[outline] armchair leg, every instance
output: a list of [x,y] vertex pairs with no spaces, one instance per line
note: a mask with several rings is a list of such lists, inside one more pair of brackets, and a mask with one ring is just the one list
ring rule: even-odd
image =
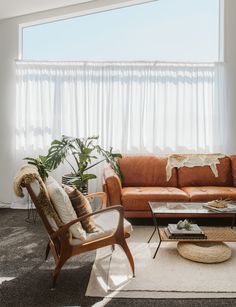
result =
[[60,258],[60,259],[55,269],[54,268],[53,279],[52,286],[52,290],[54,290],[56,283],[58,277],[62,267],[63,267],[64,263],[66,262],[67,258]]
[[128,246],[126,241],[124,240],[126,239],[122,240],[118,243],[123,249],[127,257],[130,264],[133,275],[134,278],[135,276],[135,269],[134,264],[133,257]]
[[56,283],[56,282],[60,272],[62,265],[58,265],[55,269],[53,275],[52,288],[54,291]]
[[45,257],[45,262],[47,260],[50,250],[50,243],[49,241],[46,248]]
[[107,275],[107,290],[108,292],[110,288],[109,285],[109,276],[111,264],[113,252],[114,251],[113,247],[114,249],[114,245],[112,245],[112,252],[110,256],[109,263],[109,265]]

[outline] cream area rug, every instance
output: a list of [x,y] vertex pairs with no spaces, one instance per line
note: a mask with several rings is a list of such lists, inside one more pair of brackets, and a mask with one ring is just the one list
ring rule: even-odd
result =
[[136,275],[133,279],[128,261],[123,251],[117,246],[113,254],[110,247],[103,248],[98,250],[91,274],[86,293],[86,296],[104,297],[109,298],[113,297],[128,298],[203,298],[236,297],[236,243],[229,244],[232,249],[232,257],[227,262],[216,264],[206,264],[198,263],[182,258],[178,253],[176,247],[176,242],[162,242],[159,250],[155,259],[152,258],[157,245],[158,236],[154,237],[149,245],[147,241],[152,232],[153,227],[147,226],[136,226],[131,236],[128,240],[128,244],[134,257]]

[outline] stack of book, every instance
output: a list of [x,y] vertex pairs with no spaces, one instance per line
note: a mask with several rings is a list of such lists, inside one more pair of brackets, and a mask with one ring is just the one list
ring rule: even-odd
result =
[[186,228],[180,229],[177,228],[177,224],[168,224],[168,225],[165,229],[165,233],[169,239],[207,239],[207,237],[205,234],[197,224],[192,224],[190,229],[184,229]]

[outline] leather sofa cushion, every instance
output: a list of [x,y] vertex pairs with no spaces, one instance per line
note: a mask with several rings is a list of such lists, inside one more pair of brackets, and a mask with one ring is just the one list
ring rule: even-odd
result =
[[166,171],[167,157],[147,156],[123,156],[119,161],[120,168],[124,177],[123,181],[122,183],[124,187],[141,187],[139,186],[146,187],[156,186],[165,187],[177,187],[177,173],[176,168],[172,169],[172,176],[168,182],[166,179]]
[[122,204],[126,210],[135,210],[142,211],[150,210],[148,205],[148,201],[185,201],[189,201],[188,194],[181,190],[177,188],[169,187],[127,187],[122,189],[122,194],[121,198],[122,200]]
[[215,177],[210,167],[209,166],[205,166],[199,167],[200,166],[190,168],[188,167],[183,167],[178,169],[178,185],[179,187],[202,186],[232,186],[231,162],[231,161],[229,157],[225,157],[220,159],[219,158],[220,164],[217,165],[218,173],[218,177]]
[[236,200],[236,188],[234,187],[229,187],[209,186],[203,186],[199,187],[183,187],[182,190],[188,194],[191,202],[205,202],[214,200],[219,199],[229,199]]

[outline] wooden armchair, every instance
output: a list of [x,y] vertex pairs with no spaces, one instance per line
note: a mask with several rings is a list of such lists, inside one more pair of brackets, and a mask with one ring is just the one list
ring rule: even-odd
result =
[[[122,206],[106,207],[107,198],[105,192],[94,193],[86,196],[89,198],[101,197],[102,201],[102,209],[78,218],[66,224],[61,225],[56,230],[52,227],[42,206],[42,197],[39,201],[39,197],[35,193],[31,183],[23,182],[22,186],[26,188],[40,216],[47,231],[49,239],[46,251],[46,260],[50,251],[51,251],[55,261],[55,267],[53,275],[53,289],[61,269],[66,261],[71,257],[88,251],[95,250],[99,248],[111,245],[113,248],[115,244],[120,245],[124,251],[127,257],[131,267],[133,275],[134,277],[134,261],[125,239],[130,236],[128,228],[132,226],[128,222],[124,220],[124,212]],[[105,232],[104,235],[94,236],[91,240],[87,240],[83,242],[77,242],[71,238],[70,226],[87,218],[93,216],[108,214],[108,212],[117,212],[119,216],[117,226],[109,232]],[[47,191],[45,191],[46,200],[50,202]],[[124,227],[124,221],[126,225]]]

